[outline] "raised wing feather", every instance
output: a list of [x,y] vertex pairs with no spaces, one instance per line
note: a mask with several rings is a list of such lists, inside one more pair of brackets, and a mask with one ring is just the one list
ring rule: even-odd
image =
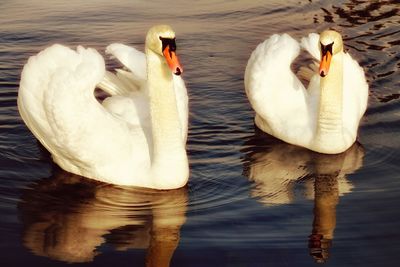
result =
[[[105,79],[100,83],[104,85],[104,80],[107,80],[108,92],[113,91],[118,93],[111,95],[119,95],[124,97],[113,97],[107,98],[104,102],[104,107],[114,114],[122,118],[129,123],[133,125],[140,125],[144,129],[150,127],[150,118],[149,101],[147,91],[147,67],[145,54],[134,48],[123,44],[115,43],[107,46],[106,53],[110,54],[122,63],[129,71],[126,71],[117,69],[115,74],[108,72]],[[173,76],[174,88],[177,100],[177,105],[182,131],[183,141],[186,142],[188,125],[188,98],[185,84],[181,76]]]
[[126,68],[130,70],[135,77],[142,80],[147,80],[147,75],[146,58],[144,53],[132,47],[123,44],[117,43],[113,43],[106,48],[106,53],[111,55],[118,59]]
[[301,135],[305,138],[311,138],[312,133],[310,127],[304,127],[304,125],[309,125],[309,111],[307,105],[307,91],[299,80],[290,68],[293,61],[299,54],[301,45],[287,34],[282,35],[274,35],[259,45],[253,52],[248,62],[245,74],[245,84],[246,92],[252,106],[258,115],[264,119],[268,124],[272,134],[282,136],[285,141],[292,140],[291,136],[297,136]]

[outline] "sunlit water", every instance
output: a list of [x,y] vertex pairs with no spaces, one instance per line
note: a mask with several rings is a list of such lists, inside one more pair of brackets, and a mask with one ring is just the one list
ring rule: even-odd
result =
[[[99,266],[229,266],[312,266],[317,262],[325,262],[326,266],[397,266],[400,249],[400,165],[400,102],[399,98],[400,38],[399,1],[296,1],[170,1],[98,0],[88,1],[68,0],[42,1],[3,0],[0,4],[0,129],[0,261],[2,266],[63,266],[72,263]],[[20,72],[28,57],[55,42],[73,47],[80,44],[103,51],[110,42],[123,42],[142,49],[146,30],[157,23],[170,23],[177,33],[177,41],[190,98],[190,125],[188,145],[191,173],[188,186],[179,190],[160,192],[150,190],[121,188],[94,182],[59,170],[22,122],[17,111],[16,101]],[[346,48],[365,69],[370,89],[369,106],[360,126],[358,142],[343,154],[330,156],[318,154],[286,144],[256,131],[252,120],[254,115],[244,93],[243,76],[248,57],[256,45],[272,34],[286,32],[298,38],[330,27],[342,32]]]

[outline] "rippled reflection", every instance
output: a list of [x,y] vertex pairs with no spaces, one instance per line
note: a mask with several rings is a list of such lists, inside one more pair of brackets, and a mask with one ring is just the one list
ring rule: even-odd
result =
[[[70,262],[94,260],[90,266],[102,266],[117,259],[132,258],[132,262],[114,264],[120,266],[144,265],[151,241],[154,249],[167,247],[151,239],[163,235],[150,233],[154,227],[154,206],[175,215],[164,215],[187,221],[172,262],[188,262],[187,266],[312,266],[307,250],[322,259],[331,253],[328,263],[333,266],[397,266],[400,244],[399,226],[400,174],[400,78],[400,6],[397,0],[370,1],[366,0],[304,1],[293,0],[247,1],[242,0],[226,1],[197,0],[195,9],[191,1],[166,1],[98,0],[85,1],[73,0],[34,1],[6,0],[0,2],[3,13],[0,19],[0,224],[1,266],[65,266],[64,262],[32,256],[16,241],[22,228],[24,246],[38,255]],[[42,156],[35,139],[20,119],[16,102],[21,71],[28,58],[56,41],[74,49],[78,44],[95,48],[104,55],[104,49],[109,43],[120,42],[142,49],[145,33],[153,24],[166,23],[172,25],[179,36],[179,48],[190,98],[190,125],[188,143],[191,172],[189,197],[191,202],[185,216],[187,191],[168,194],[108,187],[72,177],[45,179],[25,190],[18,212],[15,208],[23,189],[40,177],[50,177],[52,160]],[[360,141],[365,148],[365,154],[358,145],[354,155],[336,159],[340,171],[331,178],[318,178],[316,162],[323,161],[320,157],[271,139],[254,137],[242,152],[243,141],[252,135],[254,114],[243,89],[243,73],[250,55],[258,44],[274,33],[288,33],[298,40],[311,32],[319,32],[328,28],[334,28],[343,34],[346,49],[364,69],[370,86],[369,106],[359,129]],[[180,222],[174,222],[175,230],[164,231],[173,239],[179,239]],[[348,180],[357,181],[357,194],[341,195],[351,191],[353,186]],[[171,250],[157,250],[170,256],[178,241],[170,241]],[[252,178],[242,178],[243,160],[247,162],[246,171]],[[354,175],[347,175],[359,167],[364,164]],[[171,210],[165,203],[174,200]],[[101,192],[109,192],[105,198]],[[315,215],[310,211],[314,205]],[[128,250],[122,253],[113,251]]]
[[245,167],[245,174],[254,184],[251,190],[252,197],[267,206],[293,203],[298,195],[298,188],[303,186],[302,194],[309,199],[314,199],[314,216],[312,233],[309,237],[309,252],[316,262],[322,263],[328,259],[336,224],[336,207],[339,201],[339,196],[351,192],[353,186],[351,182],[347,180],[346,176],[354,172],[362,166],[364,151],[360,144],[356,143],[344,153],[333,155],[320,154],[303,148],[287,144],[258,131],[247,144],[249,148],[244,151],[247,155]]
[[116,187],[95,182],[57,169],[53,177],[42,180],[25,191],[19,205],[20,216],[23,223],[23,244],[35,254],[70,263],[85,262],[93,261],[96,256],[101,253],[101,246],[106,243],[113,246],[115,250],[122,251],[130,249],[147,249],[145,262],[148,267],[168,266],[179,241],[181,226],[186,222],[187,198],[187,188],[168,191],[158,191],[146,189]]

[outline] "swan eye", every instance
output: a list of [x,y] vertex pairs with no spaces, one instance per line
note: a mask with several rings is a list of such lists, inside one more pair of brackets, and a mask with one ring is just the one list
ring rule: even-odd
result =
[[323,45],[320,41],[321,50],[321,54],[324,55],[328,52],[332,53],[331,54],[332,56],[333,52],[332,54],[334,42],[330,43],[331,44]]
[[176,51],[176,41],[175,43],[176,38],[165,38],[160,36],[159,39],[161,40],[162,44],[162,51],[163,51],[168,47],[169,47],[169,51],[172,52]]

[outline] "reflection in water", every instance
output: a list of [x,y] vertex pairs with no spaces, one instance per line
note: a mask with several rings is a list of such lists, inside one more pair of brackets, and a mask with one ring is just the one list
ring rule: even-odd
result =
[[310,255],[314,258],[316,262],[321,263],[325,262],[329,256],[329,249],[331,246],[333,237],[333,233],[336,225],[336,206],[339,200],[339,191],[337,177],[335,174],[319,175],[317,174],[315,178],[314,187],[315,194],[314,201],[314,217],[312,234],[309,237],[309,243]]
[[23,244],[35,254],[70,263],[92,261],[99,253],[99,247],[106,243],[111,244],[116,250],[139,249],[147,249],[146,266],[151,267],[169,266],[170,261],[175,250],[179,243],[180,229],[186,220],[187,200],[188,202],[187,188],[182,188],[178,190],[160,191],[146,189],[117,187],[106,184],[94,182],[58,169],[53,177],[42,180],[31,188],[25,190],[19,208],[23,225]]
[[314,199],[314,217],[312,233],[309,238],[309,247],[310,255],[319,263],[325,262],[329,256],[329,249],[332,243],[334,230],[336,225],[336,207],[340,196],[351,191],[354,186],[347,180],[346,175],[351,174],[362,166],[364,151],[360,144],[356,142],[353,146],[343,153],[335,155],[327,155],[314,152],[296,146],[290,145],[258,131],[255,135],[247,144],[249,148],[244,151],[247,155],[245,167],[245,173],[249,179],[255,183],[251,191],[252,196],[265,205],[289,204],[295,200],[297,189],[295,185],[304,184],[305,190],[304,194],[307,198]]

